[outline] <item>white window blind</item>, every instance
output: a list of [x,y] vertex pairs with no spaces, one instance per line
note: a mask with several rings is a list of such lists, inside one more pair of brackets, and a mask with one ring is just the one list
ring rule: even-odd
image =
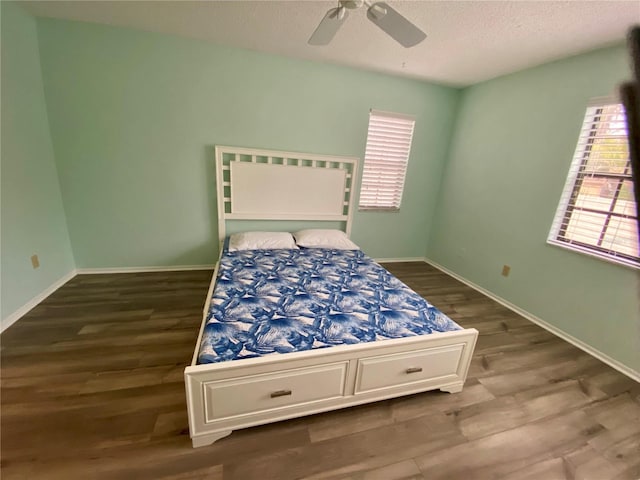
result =
[[635,205],[624,107],[612,100],[596,100],[587,108],[574,157],[548,240],[551,243],[626,265],[640,267],[638,242],[637,213]]
[[415,122],[415,117],[407,115],[371,110],[370,115],[359,205],[360,210],[396,210],[400,208]]

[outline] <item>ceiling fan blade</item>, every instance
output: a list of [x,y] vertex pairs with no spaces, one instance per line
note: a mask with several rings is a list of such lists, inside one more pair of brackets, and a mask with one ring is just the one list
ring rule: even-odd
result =
[[426,34],[390,6],[384,2],[377,2],[370,7],[367,11],[367,17],[375,24],[406,48],[411,47],[419,43],[426,38]]
[[328,45],[348,16],[349,12],[343,7],[337,7],[329,10],[322,20],[308,41],[309,45]]

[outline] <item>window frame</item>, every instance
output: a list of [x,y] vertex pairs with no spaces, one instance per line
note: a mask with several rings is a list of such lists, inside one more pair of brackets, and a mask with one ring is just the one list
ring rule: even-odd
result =
[[[362,176],[358,200],[358,211],[365,212],[398,212],[401,206],[406,184],[406,178],[415,128],[416,116],[407,114],[370,109],[369,118],[363,163]],[[375,116],[381,118],[391,121],[411,122],[410,127],[406,126],[400,127],[410,129],[408,142],[404,147],[406,150],[406,157],[398,161],[381,158],[373,158],[368,154],[370,150],[379,149],[379,147],[375,147],[370,143],[372,127],[372,120]],[[380,191],[380,182],[372,183],[367,187],[367,175],[371,175],[371,169],[376,167],[368,167],[372,162],[393,164],[395,169],[392,174],[397,177],[396,183],[400,184],[399,193],[397,191],[389,190],[393,205],[385,205],[381,204],[371,205],[363,205],[363,193],[369,189]],[[393,157],[398,157],[397,146],[391,146],[389,151],[385,154]],[[406,133],[398,133],[399,144],[406,140]],[[384,158],[385,153],[380,154]],[[384,169],[385,167],[377,166]],[[393,182],[392,178],[389,182]]]
[[[581,126],[577,144],[560,200],[556,209],[552,225],[547,239],[547,243],[572,251],[588,255],[608,262],[622,265],[636,269],[640,269],[640,255],[636,257],[620,251],[602,247],[610,223],[612,218],[635,219],[636,223],[635,234],[638,230],[634,198],[634,214],[630,215],[624,212],[616,212],[615,209],[625,182],[630,181],[633,189],[632,173],[629,157],[623,173],[616,173],[588,171],[586,167],[589,161],[594,143],[587,140],[582,146],[582,135],[588,131],[591,137],[599,126],[598,115],[603,114],[602,109],[609,106],[618,105],[622,107],[620,100],[614,97],[599,97],[591,100],[587,106]],[[604,215],[605,219],[596,245],[565,237],[569,226],[566,222],[570,219],[574,211]],[[596,178],[609,179],[617,182],[607,209],[600,209],[577,204],[579,194],[586,178]],[[628,140],[628,131],[624,137]]]

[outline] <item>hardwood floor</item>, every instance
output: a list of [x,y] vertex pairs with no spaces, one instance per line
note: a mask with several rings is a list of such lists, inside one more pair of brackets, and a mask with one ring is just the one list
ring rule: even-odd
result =
[[182,369],[191,361],[211,271],[77,276],[1,335],[1,479],[207,479],[211,480],[292,479],[518,479],[640,479],[640,385],[477,292],[423,263],[387,264],[387,268],[464,327],[476,327],[480,333],[469,377],[461,394],[430,392],[235,432],[212,446],[192,450],[188,434]]

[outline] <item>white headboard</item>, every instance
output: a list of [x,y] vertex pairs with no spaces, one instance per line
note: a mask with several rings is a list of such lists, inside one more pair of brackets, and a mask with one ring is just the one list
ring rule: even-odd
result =
[[226,235],[226,220],[275,220],[344,222],[347,235],[351,233],[354,182],[357,177],[358,158],[344,157],[221,146],[215,146],[218,216],[218,229],[221,245]]

